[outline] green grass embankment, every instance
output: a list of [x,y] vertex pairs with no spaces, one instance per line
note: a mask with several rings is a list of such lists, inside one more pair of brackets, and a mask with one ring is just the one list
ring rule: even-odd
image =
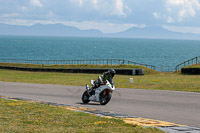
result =
[[196,64],[192,65],[184,67],[182,68],[200,68],[200,64]]
[[137,126],[126,124],[121,120],[117,119],[110,119],[96,116],[89,114],[78,112],[68,110],[63,107],[50,106],[45,104],[33,103],[25,101],[11,100],[0,99],[0,132],[5,133],[25,133],[29,132],[32,133],[36,132],[38,133],[42,133],[46,132],[51,133],[63,132],[72,133],[104,132],[125,133],[161,133],[163,132],[155,128],[146,128],[139,126]]
[[0,63],[0,66],[5,66],[18,67],[22,67],[37,68],[62,68],[66,69],[75,68],[85,68],[89,69],[96,68],[102,68],[107,69],[105,68],[121,69],[144,69],[146,75],[147,74],[153,74],[158,73],[158,72],[151,69],[147,68],[143,66],[133,65],[89,65],[85,64],[79,65],[49,65],[33,64],[28,64],[12,63]]

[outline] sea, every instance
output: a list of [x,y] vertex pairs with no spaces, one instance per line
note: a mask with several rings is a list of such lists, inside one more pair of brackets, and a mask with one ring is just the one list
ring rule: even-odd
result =
[[30,36],[0,36],[0,59],[16,59],[39,60],[70,60],[101,59],[124,59],[140,63],[157,66],[169,66],[173,67],[181,63],[194,57],[200,56],[200,40],[176,40],[154,39],[143,39],[121,38],[101,38],[79,37],[52,37]]

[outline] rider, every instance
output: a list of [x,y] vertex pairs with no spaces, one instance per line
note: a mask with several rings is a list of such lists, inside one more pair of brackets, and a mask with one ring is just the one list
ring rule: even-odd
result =
[[[98,78],[94,83],[94,86],[91,87],[91,90],[95,90],[97,88],[102,84],[105,83],[106,80],[108,80],[111,84],[113,88],[114,83],[113,85],[113,80],[112,80],[116,72],[114,69],[110,69],[106,72],[105,72],[100,76]],[[89,87],[86,83],[86,89],[89,90]]]

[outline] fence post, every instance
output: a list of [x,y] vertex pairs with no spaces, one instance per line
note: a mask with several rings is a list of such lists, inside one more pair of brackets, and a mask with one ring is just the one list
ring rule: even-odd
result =
[[198,57],[196,57],[196,64],[198,64]]

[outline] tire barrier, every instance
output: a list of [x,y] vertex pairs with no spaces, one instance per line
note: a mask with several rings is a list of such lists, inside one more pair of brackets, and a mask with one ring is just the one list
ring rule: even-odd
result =
[[200,75],[200,68],[182,68],[181,71],[182,74],[187,74],[196,75]]

